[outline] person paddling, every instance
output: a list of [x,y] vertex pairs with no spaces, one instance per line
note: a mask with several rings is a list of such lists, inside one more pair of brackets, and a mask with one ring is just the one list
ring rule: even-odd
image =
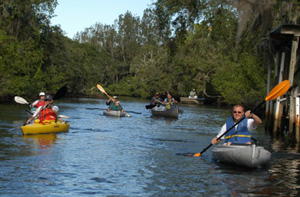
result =
[[110,106],[108,108],[108,110],[117,111],[122,111],[122,112],[124,111],[122,105],[121,107],[120,101],[119,101],[117,96],[112,96],[114,97],[108,97],[110,98],[106,101],[106,105]]
[[167,109],[171,109],[171,106],[178,103],[172,96],[168,91],[166,94],[166,96],[167,96],[163,102],[163,104],[164,104],[166,109],[169,110]]
[[261,124],[262,120],[256,115],[249,110],[245,112],[245,107],[242,105],[237,104],[239,105],[234,105],[232,109],[232,114],[231,116],[227,118],[226,122],[222,127],[220,131],[216,137],[211,140],[211,144],[215,144],[221,141],[216,139],[220,136],[245,116],[245,119],[244,119],[221,138],[224,139],[224,143],[225,145],[238,144],[251,144],[251,136],[250,131],[256,129],[257,125]]
[[31,108],[33,108],[32,112],[33,110],[33,112],[38,108],[41,106],[44,106],[45,104],[45,96],[46,96],[45,92],[40,92],[39,95],[39,99],[35,101],[31,104],[30,105]]
[[56,121],[57,119],[57,113],[59,109],[58,107],[53,105],[53,99],[51,95],[46,95],[45,98],[45,105],[39,107],[35,112],[26,122],[26,124],[32,123],[30,122],[36,118],[38,118],[38,122],[41,123],[46,123],[52,121]]

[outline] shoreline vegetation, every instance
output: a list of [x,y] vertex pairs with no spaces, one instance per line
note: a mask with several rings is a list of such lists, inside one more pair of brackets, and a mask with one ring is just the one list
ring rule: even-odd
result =
[[267,65],[273,65],[273,56],[268,40],[268,35],[271,30],[283,23],[297,24],[300,20],[300,11],[296,1],[283,2],[279,1],[268,4],[255,0],[254,7],[243,0],[239,1],[240,5],[232,4],[228,1],[219,0],[207,1],[179,1],[157,0],[145,10],[142,17],[138,17],[129,12],[120,14],[113,25],[97,23],[77,33],[73,39],[66,37],[60,26],[52,26],[51,22],[58,0],[43,0],[35,2],[28,0],[18,1],[9,0],[0,2],[0,101],[10,101],[16,95],[33,98],[41,91],[52,93],[64,85],[68,85],[69,95],[92,95],[96,93],[95,84],[99,83],[106,87],[112,95],[127,96],[141,98],[149,98],[156,92],[163,92],[170,91],[172,95],[181,96],[187,96],[192,88],[196,90],[198,97],[205,98],[220,97],[219,102],[227,105],[238,103],[253,105],[266,94]]

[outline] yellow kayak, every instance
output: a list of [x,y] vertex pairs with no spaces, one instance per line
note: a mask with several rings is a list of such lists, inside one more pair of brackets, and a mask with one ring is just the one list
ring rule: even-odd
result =
[[22,131],[24,135],[33,134],[53,133],[64,132],[68,131],[69,127],[69,125],[67,122],[58,120],[60,121],[54,122],[56,121],[51,121],[43,124],[36,122],[32,123],[34,124],[29,124],[21,127]]

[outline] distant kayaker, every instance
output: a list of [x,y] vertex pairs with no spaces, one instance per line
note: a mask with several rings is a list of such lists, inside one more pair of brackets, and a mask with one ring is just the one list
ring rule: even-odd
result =
[[35,108],[32,110],[34,111],[41,106],[44,106],[45,104],[45,96],[46,96],[45,92],[40,92],[39,95],[39,99],[33,102],[30,106],[31,108]]
[[245,118],[237,125],[228,132],[221,138],[225,140],[224,141],[225,145],[236,144],[251,144],[251,136],[250,131],[256,129],[257,125],[261,124],[262,120],[256,115],[249,110],[245,112],[245,107],[242,105],[234,105],[232,109],[232,116],[228,117],[225,124],[223,126],[217,136],[211,140],[211,144],[215,144],[221,141],[216,139],[229,129],[237,122],[245,116]]
[[192,89],[189,94],[189,98],[192,99],[197,99],[198,97],[196,93],[195,89]]
[[108,108],[108,110],[117,111],[124,111],[120,103],[120,101],[119,101],[117,96],[112,96],[114,97],[110,97],[106,102],[106,105],[110,106]]
[[150,104],[152,106],[160,106],[162,103],[162,99],[159,92],[156,92],[154,96],[152,98]]
[[178,103],[172,96],[168,91],[166,94],[166,97],[164,101],[163,100],[163,104],[164,104],[166,109],[171,109],[171,107],[173,104],[177,104]]
[[26,124],[30,124],[29,123],[37,117],[40,123],[44,123],[48,121],[56,121],[57,119],[57,113],[59,109],[58,107],[53,105],[53,99],[51,95],[46,95],[45,98],[45,104],[44,106],[40,106],[35,112],[26,122]]

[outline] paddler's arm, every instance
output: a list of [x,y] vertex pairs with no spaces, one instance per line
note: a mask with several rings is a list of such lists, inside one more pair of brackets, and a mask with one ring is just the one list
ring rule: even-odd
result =
[[219,139],[218,141],[217,138],[223,134],[225,131],[226,133],[226,124],[224,124],[216,137],[215,137],[211,140],[211,144],[216,144],[220,142],[222,140]]
[[255,125],[263,124],[262,123],[262,119],[261,121],[260,117],[259,117],[255,114],[250,112],[252,111],[249,110],[245,112],[245,117],[248,118],[252,118],[254,121]]
[[26,124],[29,124],[33,119],[37,117],[40,112],[42,108],[42,106],[40,106],[35,112],[26,122]]

